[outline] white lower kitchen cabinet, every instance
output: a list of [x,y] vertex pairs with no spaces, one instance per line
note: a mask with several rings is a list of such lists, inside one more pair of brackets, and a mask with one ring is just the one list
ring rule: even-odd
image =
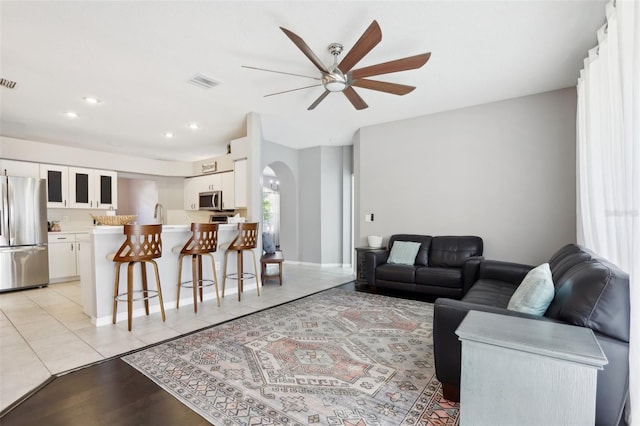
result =
[[83,244],[82,239],[88,234],[82,233],[50,233],[48,238],[49,280],[50,283],[62,282],[77,279],[80,274],[79,269],[80,264],[79,259]]

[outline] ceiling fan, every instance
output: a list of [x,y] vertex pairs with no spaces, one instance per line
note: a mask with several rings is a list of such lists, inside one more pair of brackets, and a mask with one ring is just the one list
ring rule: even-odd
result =
[[374,20],[343,59],[338,64],[338,56],[343,52],[343,46],[338,43],[331,43],[328,47],[329,52],[334,56],[334,62],[330,67],[325,66],[304,41],[301,37],[287,29],[279,27],[285,34],[320,71],[320,77],[309,76],[248,66],[242,67],[253,69],[303,77],[319,80],[319,84],[304,87],[270,94],[264,96],[271,96],[309,88],[323,86],[325,90],[307,109],[312,110],[332,92],[342,92],[358,111],[369,107],[353,88],[357,87],[399,95],[404,95],[413,91],[416,87],[406,85],[375,80],[367,79],[368,77],[420,68],[428,61],[431,56],[430,52],[361,68],[353,69],[355,65],[375,47],[382,40],[382,34],[378,23]]

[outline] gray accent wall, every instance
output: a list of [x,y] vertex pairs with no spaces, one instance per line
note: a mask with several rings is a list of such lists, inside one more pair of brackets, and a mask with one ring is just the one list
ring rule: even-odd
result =
[[306,148],[299,151],[299,165],[300,175],[299,198],[300,202],[299,207],[300,216],[299,249],[300,261],[319,264],[322,263],[322,229],[321,224],[322,220],[321,183],[322,179],[321,172],[321,147]]
[[[534,264],[545,262],[562,245],[576,241],[576,162],[575,158],[576,96],[574,87],[545,93],[362,128],[354,139],[354,162],[356,177],[355,246],[366,245],[366,235],[383,235],[385,242],[394,233],[412,233],[434,235],[478,235],[484,239],[486,258]],[[374,213],[374,222],[365,222],[365,214]]]

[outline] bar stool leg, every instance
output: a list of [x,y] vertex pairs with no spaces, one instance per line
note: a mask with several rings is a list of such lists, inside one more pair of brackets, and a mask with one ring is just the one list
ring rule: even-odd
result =
[[192,255],[192,283],[193,297],[194,313],[197,313],[197,308],[198,300],[197,293],[198,295],[199,278],[198,274],[197,255]]
[[119,292],[119,282],[120,268],[122,264],[122,263],[117,262],[115,266],[115,274],[114,291],[113,312],[113,316],[112,320],[113,324],[116,324],[117,310],[117,305],[118,301],[117,299]]
[[158,299],[161,312],[161,314],[163,322],[167,321],[166,320],[163,301],[160,280],[159,273],[157,263],[153,260],[149,260],[148,262],[152,263],[153,267],[154,267],[156,280],[157,290]]
[[253,250],[249,250],[253,258],[254,274],[255,282],[256,280],[257,295],[260,296],[260,281],[258,280],[258,276],[256,260],[254,251]]
[[145,312],[147,316],[149,315],[149,311],[148,290],[148,286],[146,268],[146,263],[144,262],[140,262],[143,293],[143,297],[145,309]]
[[200,302],[203,302],[203,280],[202,261],[202,257],[201,255],[197,255],[198,276],[199,277],[198,286],[199,290]]
[[229,250],[225,251],[224,263],[223,270],[223,275],[222,292],[222,296],[224,299],[225,288],[226,284],[227,272],[227,265]]
[[135,266],[135,262],[129,262],[127,269],[127,302],[128,324],[128,331],[131,331],[132,327],[132,308],[133,296],[132,298],[133,292],[133,267]]
[[184,254],[180,254],[179,257],[179,269],[178,273],[177,290],[177,294],[176,309],[179,309],[180,296],[181,286],[182,270]]
[[217,305],[220,306],[220,299],[218,289],[218,282],[216,270],[215,265],[215,260],[212,254],[207,253],[207,255],[210,259],[212,267],[212,273],[214,284],[215,291],[216,293]]
[[241,294],[243,290],[243,252],[241,251],[237,251],[237,266],[238,276],[237,274],[238,280],[238,301],[241,301]]

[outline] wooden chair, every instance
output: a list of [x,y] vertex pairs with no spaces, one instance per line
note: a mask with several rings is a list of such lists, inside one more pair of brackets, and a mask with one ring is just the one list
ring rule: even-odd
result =
[[[161,237],[162,225],[124,225],[124,232],[126,239],[117,252],[113,255],[112,260],[116,263],[113,310],[113,324],[116,324],[117,310],[117,302],[127,300],[128,330],[132,330],[132,306],[134,300],[144,300],[145,312],[149,316],[149,298],[158,297],[163,323],[166,319],[163,304],[160,281],[157,264],[153,259],[160,258],[162,254],[162,242]],[[156,290],[149,290],[147,284],[146,263],[151,263],[154,268],[156,280]],[[136,263],[140,263],[141,269],[142,290],[133,290],[133,268]],[[124,263],[128,263],[127,274],[127,291],[119,294],[120,268]],[[133,298],[137,294],[141,294],[141,297]]]
[[[194,312],[197,313],[198,293],[199,292],[200,301],[203,302],[203,288],[209,286],[214,285],[216,294],[217,304],[220,307],[220,300],[218,291],[217,276],[215,266],[215,260],[212,253],[217,250],[218,230],[218,223],[192,223],[191,228],[192,234],[190,238],[180,250],[179,246],[179,270],[177,286],[177,299],[176,308],[179,309],[180,295],[181,287],[193,288],[193,298]],[[192,259],[192,280],[181,282],[182,274],[183,258],[190,255]],[[213,280],[207,280],[203,279],[202,270],[202,256],[207,256],[211,262]]]
[[[229,245],[225,252],[223,276],[223,280],[222,297],[224,297],[226,278],[238,280],[238,300],[241,301],[241,294],[243,290],[243,285],[244,279],[248,279],[255,278],[258,296],[260,296],[260,283],[257,278],[258,274],[256,260],[254,250],[257,246],[258,232],[258,223],[238,223],[238,233],[234,239]],[[254,273],[244,272],[243,265],[243,251],[249,251],[253,258]],[[232,252],[236,252],[237,256],[237,273],[227,274],[227,269],[228,255]]]

